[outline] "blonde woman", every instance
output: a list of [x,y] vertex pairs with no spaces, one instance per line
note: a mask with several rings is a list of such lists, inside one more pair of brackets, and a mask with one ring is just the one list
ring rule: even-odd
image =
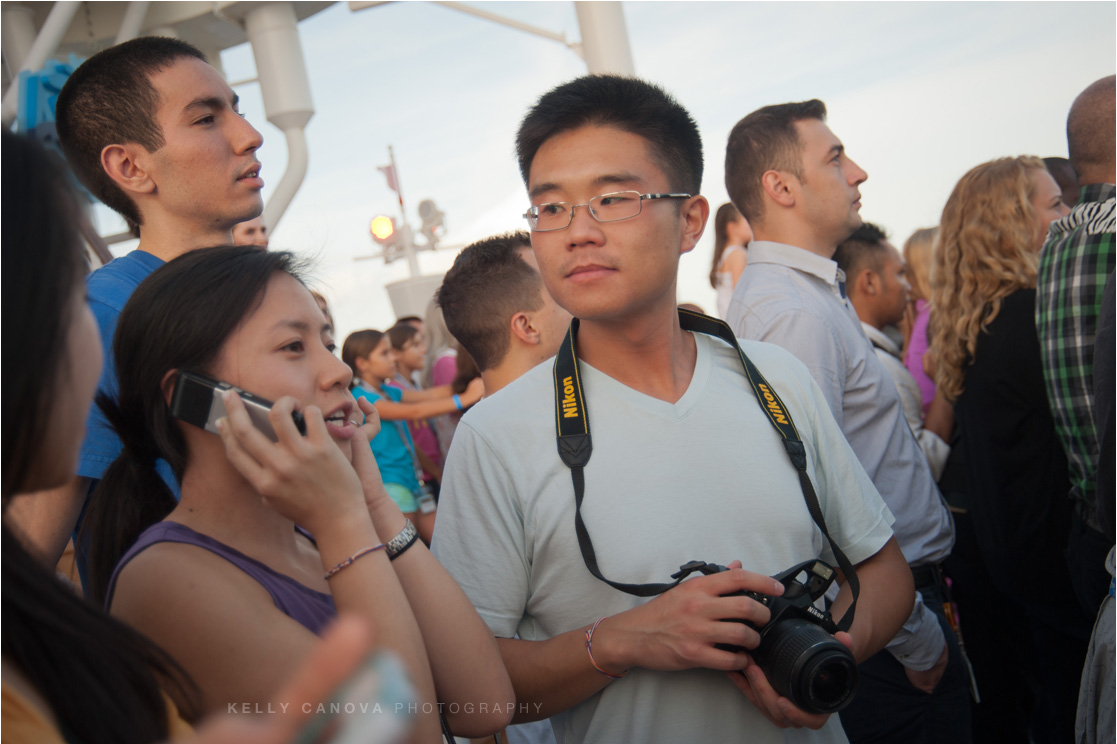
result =
[[904,320],[904,345],[903,360],[904,364],[920,388],[923,412],[926,417],[935,393],[935,383],[924,369],[923,358],[929,347],[928,323],[930,316],[930,301],[931,293],[930,278],[933,256],[933,246],[938,234],[938,227],[917,229],[903,245],[904,272],[911,288],[909,295],[912,304]]
[[1067,466],[1048,407],[1034,318],[1037,260],[1050,222],[1066,213],[1057,185],[1038,158],[1024,156],[997,160],[977,166],[959,181],[944,208],[932,274],[932,356],[939,394],[953,401],[968,483],[969,509],[981,556],[994,585],[1012,606],[1001,608],[1001,617],[1025,617],[1033,647],[1011,650],[1033,661],[1024,668],[1034,674],[1040,693],[1031,729],[1034,741],[1069,741],[1073,738],[1077,687],[1091,626],[1072,592],[1064,553],[1070,521]]

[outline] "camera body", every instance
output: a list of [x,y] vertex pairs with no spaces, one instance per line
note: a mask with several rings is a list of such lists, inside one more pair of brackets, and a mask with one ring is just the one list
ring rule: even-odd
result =
[[[793,567],[773,577],[786,588],[782,596],[771,596],[749,591],[738,592],[728,596],[746,596],[766,606],[771,614],[769,622],[762,626],[734,618],[758,631],[760,644],[750,652],[775,690],[805,711],[812,713],[833,713],[844,707],[852,700],[858,681],[857,665],[851,651],[831,635],[839,630],[829,612],[817,608],[813,603],[824,594],[835,578],[835,570],[821,560],[811,560]],[[696,569],[708,574],[728,570],[723,566],[706,564],[707,568]],[[739,647],[718,645],[725,650],[744,651]],[[806,580],[798,579],[805,574]]]

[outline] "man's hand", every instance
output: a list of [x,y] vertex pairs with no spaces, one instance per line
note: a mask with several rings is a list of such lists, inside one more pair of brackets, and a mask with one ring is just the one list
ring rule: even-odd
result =
[[[793,727],[798,728],[805,727],[817,730],[825,724],[830,714],[810,714],[795,706],[788,698],[780,696],[768,681],[763,671],[750,659],[749,665],[740,671],[732,671],[728,673],[729,678],[746,696],[754,706],[774,724],[781,728]],[[846,632],[837,632],[834,637],[848,648],[852,647],[852,637]]]
[[943,675],[948,662],[948,646],[945,642],[939,660],[930,668],[921,672],[905,667],[904,671],[910,683],[918,689],[928,694],[933,692]]
[[716,649],[717,643],[752,649],[760,642],[757,631],[743,623],[726,621],[727,617],[746,620],[756,625],[764,625],[771,618],[768,609],[754,600],[743,596],[724,596],[745,590],[771,595],[783,594],[783,586],[771,577],[740,569],[740,562],[733,562],[728,571],[689,579],[647,603],[607,619],[594,635],[594,656],[604,669],[618,673],[632,667],[662,670],[677,670],[701,667],[725,671],[743,668],[749,663],[747,653]]

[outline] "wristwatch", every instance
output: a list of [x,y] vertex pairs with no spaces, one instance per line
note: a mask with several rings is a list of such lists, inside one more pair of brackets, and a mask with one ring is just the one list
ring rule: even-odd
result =
[[405,519],[405,524],[398,534],[386,543],[386,552],[390,560],[393,560],[412,546],[418,538],[418,533],[417,529],[410,519]]

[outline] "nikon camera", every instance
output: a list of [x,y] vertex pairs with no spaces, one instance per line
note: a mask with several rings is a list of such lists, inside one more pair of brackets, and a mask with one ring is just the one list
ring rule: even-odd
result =
[[[852,652],[831,635],[839,630],[829,613],[814,606],[813,602],[823,595],[835,578],[834,569],[821,560],[806,561],[773,577],[786,587],[784,594],[778,598],[745,590],[727,596],[746,596],[769,608],[770,621],[761,628],[745,620],[737,620],[759,631],[760,643],[751,653],[774,689],[804,711],[829,714],[840,710],[852,700],[858,681],[858,670]],[[703,573],[716,573],[728,569],[706,563],[708,568],[700,569]],[[718,644],[724,650],[743,651],[747,649]],[[797,580],[802,573],[806,575],[806,581]]]

